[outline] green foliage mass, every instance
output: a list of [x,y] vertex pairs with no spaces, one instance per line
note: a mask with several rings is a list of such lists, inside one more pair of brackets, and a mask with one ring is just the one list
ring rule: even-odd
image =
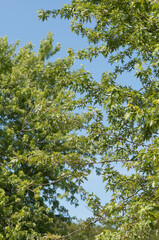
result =
[[[159,125],[159,84],[158,80],[159,74],[159,4],[157,0],[72,0],[70,4],[64,4],[62,8],[58,10],[39,11],[39,16],[42,20],[46,20],[50,16],[55,17],[59,15],[61,18],[70,19],[72,31],[88,39],[89,45],[88,49],[79,49],[76,56],[80,59],[87,59],[91,61],[96,57],[101,55],[110,63],[114,66],[114,70],[111,72],[104,70],[99,83],[92,82],[87,90],[87,85],[79,87],[77,91],[89,91],[83,100],[83,104],[97,104],[102,110],[97,112],[97,116],[86,131],[90,139],[96,147],[95,153],[101,156],[101,166],[98,170],[98,174],[102,174],[106,191],[113,191],[111,201],[102,206],[99,199],[93,195],[89,195],[88,200],[88,205],[94,213],[94,217],[98,218],[99,222],[113,226],[116,230],[114,232],[106,230],[96,237],[97,240],[145,239],[152,239],[151,234],[157,234],[159,219],[159,139],[158,135]],[[141,88],[135,88],[118,83],[118,76],[124,79],[123,72],[130,72],[132,77],[132,82],[140,82]],[[121,170],[117,170],[118,163],[128,170],[132,170],[132,174],[123,174]]]
[[31,42],[18,50],[16,48],[18,44],[8,44],[6,37],[0,39],[0,149],[0,239],[16,240],[29,239],[42,239],[47,234],[67,234],[66,223],[71,222],[67,216],[67,209],[60,205],[59,199],[64,198],[72,204],[78,205],[75,193],[80,193],[82,199],[86,194],[80,186],[81,182],[85,179],[90,171],[86,163],[91,156],[89,149],[91,144],[86,137],[76,133],[87,126],[92,117],[92,113],[77,113],[76,108],[77,102],[74,92],[70,90],[67,83],[73,81],[82,79],[83,82],[87,80],[88,74],[82,69],[75,71],[71,71],[70,69],[74,61],[74,53],[70,50],[67,57],[53,61],[46,60],[55,55],[56,52],[60,50],[60,44],[53,48],[53,42],[52,35],[50,32],[46,39],[42,40],[37,55],[33,50],[33,46]]
[[73,222],[69,225],[68,226],[68,230],[70,234],[71,235],[67,237],[67,239],[74,240],[78,239],[79,240],[94,240],[96,235],[97,235],[102,232],[103,229],[104,231],[104,227],[94,224],[93,224],[87,220],[88,221],[85,221],[77,223],[73,223]]

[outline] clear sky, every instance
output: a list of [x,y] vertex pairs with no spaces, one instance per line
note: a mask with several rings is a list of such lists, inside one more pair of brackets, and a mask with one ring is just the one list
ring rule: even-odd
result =
[[[7,0],[1,1],[0,12],[0,37],[8,36],[8,42],[15,42],[16,40],[20,40],[20,47],[27,43],[31,41],[35,46],[35,50],[37,51],[41,39],[46,37],[47,33],[50,32],[54,33],[54,43],[60,42],[62,48],[60,52],[56,57],[61,57],[66,56],[67,48],[71,47],[76,50],[79,49],[84,48],[88,45],[86,40],[81,38],[70,31],[69,26],[69,21],[58,19],[60,18],[54,19],[51,18],[47,21],[43,22],[38,19],[37,11],[41,9],[47,10],[48,9],[56,9],[62,6],[62,3],[69,3],[70,0],[29,0],[25,1],[19,0]],[[91,192],[95,192],[102,200],[103,203],[108,202],[110,198],[110,194],[105,195],[104,186],[101,179],[93,174],[90,175],[88,183],[85,183],[86,188]],[[100,74],[104,71],[108,70],[112,67],[102,58],[98,58],[90,64],[85,61],[85,67],[88,71],[92,72],[95,79],[100,79]],[[68,203],[64,202],[64,205],[69,208],[71,216],[75,215],[79,218],[85,218],[91,215],[91,213],[82,202],[79,207],[75,209],[72,205],[70,207]],[[128,84],[132,85],[131,75],[127,74],[126,76],[118,80],[124,84]],[[138,85],[133,85],[136,87]]]

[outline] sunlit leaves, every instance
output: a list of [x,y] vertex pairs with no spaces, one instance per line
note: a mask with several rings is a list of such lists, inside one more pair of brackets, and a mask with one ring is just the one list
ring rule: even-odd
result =
[[[92,84],[76,88],[78,91],[83,93],[87,86],[91,89],[86,96],[82,104],[97,104],[102,112],[100,116],[94,118],[87,130],[89,137],[93,143],[95,152],[101,155],[101,165],[103,166],[98,168],[98,174],[102,174],[106,190],[111,190],[113,193],[111,201],[103,207],[101,205],[93,195],[89,197],[89,206],[94,211],[94,215],[100,217],[100,221],[114,226],[114,231],[105,231],[95,239],[105,240],[112,239],[150,239],[152,233],[158,226],[159,219],[157,206],[158,204],[158,171],[159,167],[158,162],[158,131],[159,121],[158,108],[159,86],[158,82],[159,72],[159,59],[158,50],[159,28],[158,14],[159,10],[159,5],[157,1],[143,0],[128,0],[124,1],[114,0],[98,0],[100,1],[88,0],[83,1],[75,0],[69,4],[58,10],[48,11],[41,11],[39,17],[45,19],[52,15],[54,17],[59,15],[63,18],[70,19],[72,31],[79,35],[86,38],[90,44],[87,49],[79,49],[76,56],[80,59],[88,59],[91,61],[96,58],[101,54],[114,66],[114,71],[109,72],[104,69],[100,83],[95,83],[92,79]],[[134,89],[132,87],[117,83],[119,74],[129,71],[132,74],[131,81],[139,82],[141,86]],[[122,168],[134,171],[125,175],[122,171],[117,171],[115,167],[115,163],[121,163]]]
[[[91,149],[92,145],[91,141],[79,132],[84,128],[86,129],[93,116],[91,110],[84,113],[77,113],[77,106],[80,105],[80,101],[76,99],[76,88],[89,81],[91,75],[82,68],[76,71],[71,71],[70,69],[74,62],[75,57],[74,52],[70,49],[67,57],[53,61],[46,61],[61,49],[59,43],[54,49],[52,35],[50,32],[46,39],[41,42],[39,50],[37,54],[33,51],[33,45],[30,43],[15,51],[16,45],[9,45],[6,38],[0,38],[0,56],[1,58],[0,71],[1,86],[0,95],[0,161],[0,229],[1,239],[42,239],[47,233],[54,234],[66,234],[65,222],[71,221],[68,217],[64,217],[67,211],[59,202],[59,197],[64,198],[72,204],[79,205],[75,195],[79,193],[83,199],[86,194],[81,186],[83,179],[87,179],[89,172],[88,163],[92,155]],[[59,193],[62,189],[63,194]],[[60,217],[56,217],[57,213]]]

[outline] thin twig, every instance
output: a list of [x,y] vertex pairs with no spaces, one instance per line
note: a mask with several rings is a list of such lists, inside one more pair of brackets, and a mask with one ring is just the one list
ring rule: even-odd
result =
[[130,143],[133,144],[140,146],[148,147],[150,146],[142,143],[138,143],[125,139],[121,137],[119,137],[113,134],[109,133],[105,133],[106,135],[114,137],[120,140],[122,140]]
[[77,229],[70,233],[66,235],[56,238],[52,238],[52,240],[54,240],[59,239],[57,240],[62,239],[64,239],[80,231],[84,230],[90,226],[92,224],[94,224],[99,220],[98,219],[94,220],[93,222],[91,222],[85,226],[82,227]]

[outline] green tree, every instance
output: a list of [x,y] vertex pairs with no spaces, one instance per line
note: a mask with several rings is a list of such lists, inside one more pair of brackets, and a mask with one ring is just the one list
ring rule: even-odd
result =
[[[108,231],[106,230],[96,237],[97,240],[120,239],[151,239],[151,234],[155,232],[158,227],[159,217],[159,141],[158,133],[159,125],[159,84],[158,80],[159,74],[159,46],[158,42],[159,36],[159,5],[157,0],[72,0],[70,4],[64,4],[62,8],[58,10],[39,11],[39,18],[45,20],[50,16],[55,17],[59,15],[62,18],[71,19],[71,30],[77,34],[87,38],[89,43],[89,47],[78,51],[76,56],[80,59],[87,59],[91,61],[96,57],[101,55],[105,58],[115,67],[111,73],[104,68],[100,83],[89,83],[89,88],[81,85],[80,91],[88,90],[88,93],[83,100],[83,104],[98,104],[102,110],[97,112],[97,117],[91,123],[87,133],[95,148],[95,153],[101,155],[101,167],[98,168],[98,174],[102,174],[106,191],[113,191],[111,201],[102,206],[99,199],[93,195],[89,195],[88,200],[88,205],[94,211],[94,216],[107,225],[114,226],[115,231]],[[118,83],[118,76],[125,72],[131,72],[132,81],[140,82],[141,88],[135,89],[130,86],[124,86]],[[133,173],[126,175],[116,168],[119,163],[128,170],[132,169]],[[72,87],[76,88],[76,83]]]
[[88,221],[80,221],[77,223],[72,222],[68,227],[69,235],[68,233],[67,239],[74,240],[78,239],[79,240],[94,240],[96,235],[97,235],[102,232],[103,229],[104,231],[104,227],[91,222],[92,221],[86,220]]
[[52,35],[50,32],[46,39],[42,40],[37,55],[33,50],[33,45],[30,43],[17,50],[18,43],[14,44],[8,44],[6,37],[0,39],[0,84],[1,88],[0,93],[0,239],[18,240],[27,239],[42,239],[50,234],[62,235],[67,233],[66,224],[70,223],[67,210],[59,202],[59,198],[64,198],[72,204],[78,205],[77,201],[76,194],[80,194],[83,199],[85,195],[80,184],[90,171],[86,163],[90,157],[89,146],[91,144],[86,137],[79,134],[80,130],[86,127],[91,118],[92,113],[77,113],[76,108],[77,103],[74,92],[69,90],[67,82],[72,81],[72,79],[87,81],[88,75],[82,68],[77,71],[71,71],[70,69],[74,61],[74,54],[70,49],[68,57],[54,61],[55,62],[46,60],[54,55],[60,48],[59,43],[54,49],[52,44],[53,42]]

